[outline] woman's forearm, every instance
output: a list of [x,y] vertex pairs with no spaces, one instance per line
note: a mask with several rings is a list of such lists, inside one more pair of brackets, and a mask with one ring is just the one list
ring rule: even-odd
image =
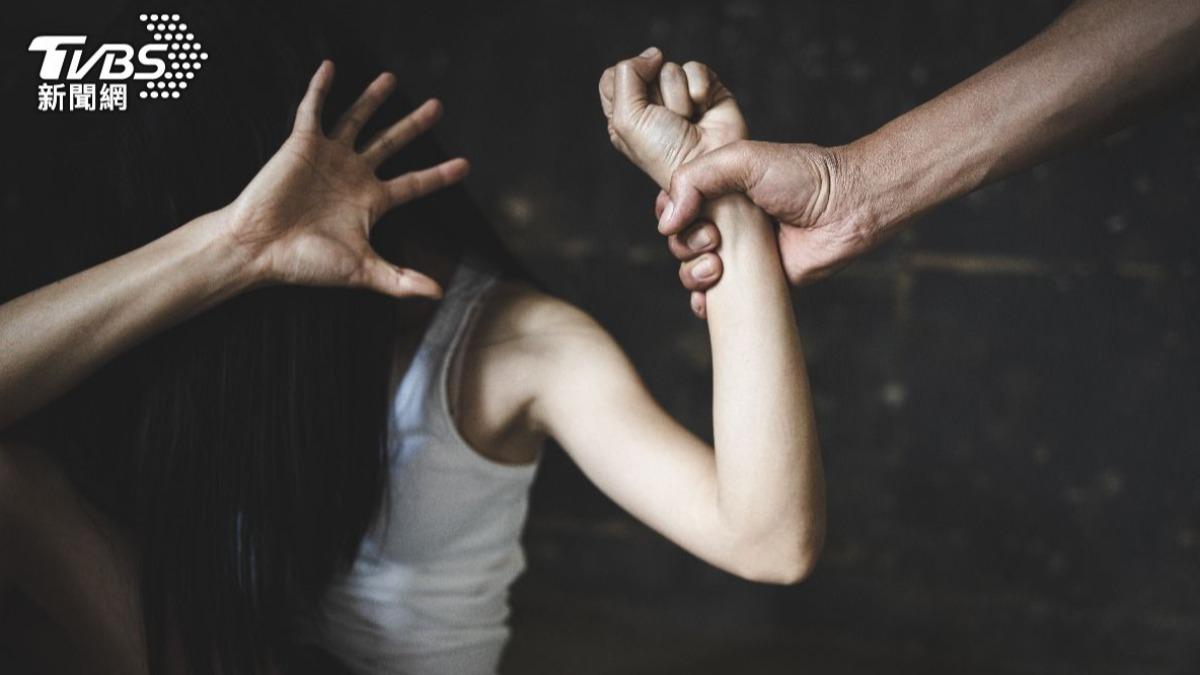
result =
[[222,212],[209,213],[134,251],[17,298],[0,307],[0,430],[59,396],[111,359],[152,335],[231,296],[253,283],[254,277],[243,256],[239,255],[232,243],[217,235]]
[[862,139],[840,149],[849,173],[854,205],[875,227],[892,228],[943,202],[1045,159],[1057,150],[1118,122],[1134,109],[1196,73],[1200,63],[1200,3],[1195,0],[1155,0],[1149,3],[1120,0],[1079,0],[1051,26],[1012,53],[929,102],[909,112]]
[[746,545],[758,550],[762,559],[792,559],[787,569],[810,570],[821,547],[824,529],[824,489],[819,444],[813,419],[807,376],[787,285],[781,266],[774,231],[765,214],[740,194],[715,201],[709,211],[722,236],[721,253],[725,271],[721,282],[708,292],[708,316],[714,365],[714,427],[720,512],[730,530],[744,533]]
[[417,271],[398,267],[380,257],[370,246],[369,234],[379,217],[393,208],[455,183],[467,175],[468,163],[460,158],[386,179],[376,173],[382,163],[437,122],[442,108],[434,99],[389,126],[361,147],[355,141],[364,123],[396,84],[393,75],[382,73],[339,120],[333,138],[324,132],[319,113],[333,80],[333,64],[325,60],[317,70],[297,111],[293,132],[231,204],[185,224],[148,245],[0,306],[0,430],[70,389],[97,368],[144,339],[251,286],[265,283],[364,288],[399,297],[439,297],[439,284]]

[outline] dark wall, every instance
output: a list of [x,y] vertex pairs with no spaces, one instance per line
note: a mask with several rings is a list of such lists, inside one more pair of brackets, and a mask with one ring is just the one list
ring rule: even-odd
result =
[[[828,466],[829,542],[817,575],[800,587],[781,589],[743,583],[698,562],[632,520],[599,495],[559,451],[548,453],[537,487],[527,538],[530,570],[514,591],[515,637],[506,660],[509,673],[1187,673],[1200,671],[1200,427],[1199,308],[1200,107],[1194,94],[1138,125],[938,210],[907,235],[833,279],[796,294]],[[710,371],[705,326],[692,319],[650,212],[655,188],[609,146],[595,90],[602,69],[653,44],[674,59],[708,61],[739,96],[757,138],[835,143],[850,141],[967,76],[1041,30],[1065,5],[1056,1],[923,2],[619,2],[446,4],[418,11],[397,3],[356,3],[354,12],[416,98],[437,94],[448,106],[440,137],[475,162],[471,188],[514,249],[552,288],[594,313],[625,346],[666,408],[698,432],[710,429]]]

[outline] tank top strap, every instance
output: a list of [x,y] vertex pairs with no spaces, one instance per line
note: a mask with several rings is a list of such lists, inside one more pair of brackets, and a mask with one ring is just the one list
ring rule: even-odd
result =
[[496,279],[493,275],[474,266],[469,261],[458,264],[446,288],[444,295],[425,333],[421,348],[437,353],[438,358],[432,359],[430,363],[442,364],[457,348],[464,333],[468,331],[471,316],[482,298],[495,283]]
[[445,287],[445,293],[427,327],[421,342],[398,386],[393,405],[393,431],[429,433],[452,445],[466,444],[459,434],[449,405],[448,384],[455,375],[454,366],[460,361],[455,357],[471,327],[478,309],[488,292],[497,283],[494,275],[469,261],[464,261],[458,265]]

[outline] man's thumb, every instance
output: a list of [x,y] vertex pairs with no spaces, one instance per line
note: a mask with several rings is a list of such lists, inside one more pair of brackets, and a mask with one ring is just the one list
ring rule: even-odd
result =
[[673,174],[667,192],[668,199],[660,217],[658,229],[662,235],[676,234],[699,217],[704,201],[734,192],[744,192],[749,189],[749,175],[754,156],[752,145],[746,141],[737,141],[692,160],[677,168]]

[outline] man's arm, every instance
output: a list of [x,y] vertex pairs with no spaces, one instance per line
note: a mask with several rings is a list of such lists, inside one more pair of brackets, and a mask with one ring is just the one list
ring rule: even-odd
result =
[[1200,58],[1200,1],[1196,0],[1081,0],[1070,7],[1054,24],[1020,48],[949,91],[897,119],[846,149],[851,164],[861,165],[873,202],[858,205],[883,227],[904,222],[941,203],[1040,162],[1063,147],[1109,129],[1196,71]]
[[[1200,0],[1079,0],[1048,28],[1020,48],[955,87],[853,143],[836,148],[749,142],[733,143],[677,168],[668,191],[670,200],[661,199],[660,232],[676,234],[698,217],[703,200],[729,192],[742,191],[783,224],[780,241],[786,271],[793,284],[821,277],[876,245],[925,211],[987,183],[1040,162],[1066,146],[1111,128],[1196,74],[1200,64]],[[700,291],[712,285],[716,279],[696,280],[684,269],[685,284]]]

